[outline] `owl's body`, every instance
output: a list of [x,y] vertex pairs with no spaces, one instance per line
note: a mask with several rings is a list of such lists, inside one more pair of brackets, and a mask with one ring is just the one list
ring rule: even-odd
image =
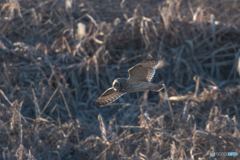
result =
[[160,84],[160,86],[159,88],[159,84],[156,84],[143,81],[133,82],[129,83],[127,79],[121,78],[117,78],[119,79],[115,79],[114,83],[113,81],[113,87],[116,82],[120,82],[119,85],[120,85],[119,90],[116,91],[123,92],[135,92],[144,91],[148,90],[157,91],[162,88]]
[[158,63],[158,59],[157,59],[151,58],[153,59],[148,59],[136,65],[128,70],[129,74],[129,78],[127,79],[123,78],[119,78],[115,79],[112,85],[112,87],[107,90],[100,96],[96,102],[98,104],[101,106],[108,104],[116,100],[124,94],[131,92],[136,92],[150,90],[159,92],[164,86],[165,85],[161,83],[155,84],[150,82],[153,77],[155,73],[155,68],[154,68]]

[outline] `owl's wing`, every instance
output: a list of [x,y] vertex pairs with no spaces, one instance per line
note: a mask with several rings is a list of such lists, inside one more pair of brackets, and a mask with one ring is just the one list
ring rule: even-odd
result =
[[148,59],[141,62],[134,66],[128,70],[129,74],[128,83],[136,82],[141,81],[143,81],[150,82],[153,77],[155,73],[155,66],[158,64],[159,60],[154,58],[150,58],[152,59]]
[[108,89],[97,99],[96,104],[100,105],[98,106],[103,106],[108,104],[116,100],[120,97],[126,93],[124,92],[119,92],[114,90],[112,86],[111,88]]

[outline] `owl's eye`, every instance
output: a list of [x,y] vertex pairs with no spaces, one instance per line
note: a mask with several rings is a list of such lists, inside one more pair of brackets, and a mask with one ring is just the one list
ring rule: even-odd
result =
[[114,86],[118,86],[118,82],[117,84],[116,82]]

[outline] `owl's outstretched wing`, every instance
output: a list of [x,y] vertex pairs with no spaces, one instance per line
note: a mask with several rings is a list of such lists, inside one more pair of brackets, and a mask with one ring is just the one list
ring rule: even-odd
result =
[[139,81],[143,81],[150,82],[153,77],[155,73],[155,66],[158,64],[159,60],[154,58],[153,58],[142,61],[128,70],[129,74],[128,83],[138,82]]
[[126,93],[124,92],[119,92],[114,90],[112,86],[111,88],[108,89],[97,99],[96,104],[100,105],[98,106],[103,106],[108,104],[111,103],[116,100],[120,97]]

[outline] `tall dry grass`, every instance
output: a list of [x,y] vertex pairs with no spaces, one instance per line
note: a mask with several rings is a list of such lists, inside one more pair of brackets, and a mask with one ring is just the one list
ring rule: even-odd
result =
[[[7,0],[0,3],[0,105],[0,159],[7,159],[179,159],[210,159],[209,151],[222,152],[240,152],[239,116],[240,99],[239,72],[240,22],[239,13],[240,4],[236,1],[205,1],[201,0],[191,1],[182,0],[154,1],[138,1],[134,0],[124,1],[103,1],[39,0],[29,1]],[[109,87],[115,78],[128,76],[127,69],[150,56],[161,59],[161,63],[156,71],[154,82],[164,81],[167,87],[164,91],[158,94],[153,92],[133,93],[124,96],[111,105],[101,108],[95,104],[95,100]],[[217,157],[217,159],[237,159],[239,157]]]

